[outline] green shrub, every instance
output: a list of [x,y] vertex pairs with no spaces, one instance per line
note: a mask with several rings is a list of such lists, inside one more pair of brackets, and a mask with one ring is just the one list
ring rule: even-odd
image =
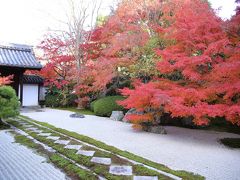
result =
[[125,98],[121,96],[109,96],[107,97],[106,97],[99,99],[95,101],[93,101],[94,103],[93,102],[93,107],[94,113],[98,116],[105,116],[109,117],[111,115],[112,111],[120,111],[124,110],[124,108],[116,103],[116,101],[121,100],[122,100]]
[[12,87],[8,86],[1,86],[0,89],[0,119],[3,118],[18,116],[19,112],[20,103],[17,96],[16,95],[15,91]]
[[48,94],[47,96],[46,94],[45,101],[45,105],[48,107],[57,107],[61,106],[60,102],[60,98],[59,95],[54,95]]
[[90,110],[94,112],[94,105],[97,100],[95,100],[91,102],[90,105]]

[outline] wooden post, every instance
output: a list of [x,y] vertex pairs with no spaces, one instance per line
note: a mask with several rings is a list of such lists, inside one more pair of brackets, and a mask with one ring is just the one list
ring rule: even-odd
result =
[[22,107],[23,99],[23,73],[24,72],[20,73],[19,77],[20,91],[20,99],[21,105]]

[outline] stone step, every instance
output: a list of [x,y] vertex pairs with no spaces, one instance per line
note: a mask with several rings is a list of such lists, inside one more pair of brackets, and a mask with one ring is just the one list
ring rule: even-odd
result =
[[28,128],[25,129],[32,131],[37,130],[40,130],[38,128],[30,127]]
[[79,150],[77,153],[78,154],[91,157],[92,156],[94,155],[95,151]]
[[44,130],[35,129],[37,130],[33,130],[33,132],[38,133],[42,133],[43,131]]
[[71,142],[68,140],[56,140],[58,141],[53,142],[57,144],[67,145],[67,144]]
[[49,136],[53,133],[40,133],[37,135],[44,136]]
[[23,125],[24,128],[30,128],[35,126],[31,125],[27,124],[28,125]]
[[112,165],[111,167],[110,165],[109,173],[116,175],[122,175],[131,176],[132,174],[132,166],[124,166]]
[[63,148],[65,148],[69,149],[78,150],[83,146],[81,145],[68,145]]
[[158,177],[156,176],[135,176],[134,175],[133,180],[158,180]]
[[55,141],[60,139],[60,137],[56,136],[50,136],[46,137],[46,139],[55,140]]
[[99,164],[110,165],[111,163],[111,158],[96,157],[95,157],[94,156],[91,160],[91,162],[98,163]]

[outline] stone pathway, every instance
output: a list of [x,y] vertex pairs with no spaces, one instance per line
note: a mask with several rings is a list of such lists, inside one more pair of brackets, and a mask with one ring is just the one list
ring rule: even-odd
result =
[[152,161],[163,164],[173,169],[180,170],[184,170],[200,174],[211,180],[224,180],[228,179],[235,180],[240,180],[240,149],[231,149],[219,143],[219,139],[227,137],[234,138],[240,138],[240,135],[222,132],[199,130],[190,129],[175,127],[166,127],[168,135],[161,135],[143,132],[132,131],[131,124],[111,120],[108,118],[86,115],[84,119],[80,119],[76,120],[68,116],[73,113],[69,111],[45,108],[43,112],[20,113],[38,121],[45,122],[50,124],[58,128],[61,128],[81,134],[103,142],[107,144],[143,157]]
[[[43,130],[36,128],[25,128],[28,130],[36,133],[40,136],[44,136],[47,139],[53,140],[55,144],[58,144],[65,145],[64,148],[74,150],[76,150],[76,153],[79,154],[89,157],[92,157],[90,161],[97,164],[100,164],[109,166],[109,173],[115,175],[120,176],[133,176],[133,179],[138,180],[156,180],[159,178],[156,176],[135,176],[133,173],[132,166],[128,165],[120,165],[112,164],[112,162],[111,158],[101,157],[94,156],[95,152],[95,151],[90,150],[86,150],[80,149],[84,146],[83,145],[75,144],[70,144],[71,141],[69,140],[62,140],[60,137],[56,136],[51,136],[52,133],[46,133],[38,132]],[[25,122],[20,122],[20,124],[25,125]],[[181,178],[177,178],[175,179],[179,179]]]
[[5,130],[0,132],[0,179],[3,180],[63,180],[67,179],[66,175],[58,169],[51,164],[46,162],[46,158],[43,157],[33,152],[32,150],[14,142],[14,138],[9,132]]

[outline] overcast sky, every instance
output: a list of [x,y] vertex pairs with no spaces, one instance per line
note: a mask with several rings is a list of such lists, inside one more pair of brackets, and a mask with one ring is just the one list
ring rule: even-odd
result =
[[[40,42],[43,35],[50,29],[58,29],[60,23],[57,21],[64,18],[66,13],[64,10],[65,5],[63,2],[67,0],[0,0],[0,42],[17,43],[23,44],[36,45]],[[228,19],[234,14],[234,10],[237,5],[233,2],[236,0],[209,0],[211,3],[214,9],[222,8],[219,12],[219,16],[224,19]],[[110,12],[109,6],[116,4],[116,0],[103,0],[102,7],[99,14],[106,15]],[[86,0],[84,1],[90,1]]]

